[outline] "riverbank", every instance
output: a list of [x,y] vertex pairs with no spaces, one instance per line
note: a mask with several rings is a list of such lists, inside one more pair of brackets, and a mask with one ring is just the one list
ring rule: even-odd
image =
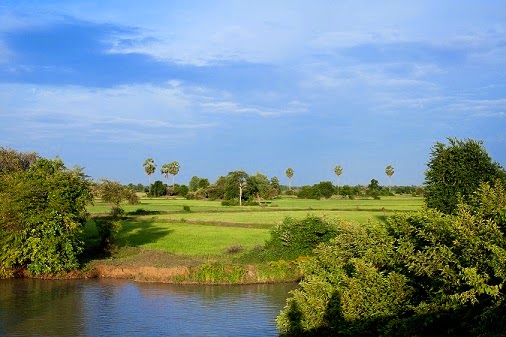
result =
[[163,251],[143,249],[135,247],[129,247],[118,250],[111,258],[94,259],[85,263],[82,269],[51,275],[46,274],[31,276],[26,269],[20,269],[13,272],[13,277],[22,278],[51,279],[55,280],[70,279],[103,278],[132,280],[138,282],[153,282],[175,284],[205,284],[209,285],[238,284],[254,284],[275,283],[296,282],[300,280],[301,274],[296,261],[288,262],[283,260],[254,264],[241,264],[215,259],[200,259],[168,253]]

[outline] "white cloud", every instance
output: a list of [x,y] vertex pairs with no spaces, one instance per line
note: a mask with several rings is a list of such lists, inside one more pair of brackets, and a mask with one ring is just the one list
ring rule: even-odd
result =
[[[200,120],[192,108],[191,97],[181,89],[173,86],[159,87],[148,85],[124,86],[107,89],[92,89],[80,87],[36,87],[29,85],[9,85],[5,84],[0,86],[0,104],[3,108],[1,112],[5,127],[11,132],[13,137],[45,138],[65,138],[65,135],[74,135],[78,137],[91,137],[100,130],[104,141],[115,139],[115,130],[127,134],[165,135],[169,129],[171,134],[182,134],[197,129],[217,127],[217,122]],[[128,142],[136,140],[125,136],[122,141]]]
[[217,128],[227,121],[222,118],[224,113],[240,115],[245,114],[266,117],[305,112],[307,108],[303,103],[295,101],[289,102],[282,107],[249,106],[230,100],[230,94],[217,92],[201,87],[189,87],[174,81],[162,87],[150,85],[121,86],[107,89],[87,88],[74,86],[60,87],[49,87],[6,84],[0,85],[0,117],[3,121],[4,137],[34,139],[76,137],[93,140],[98,134],[102,141],[134,142],[144,139],[161,138],[159,139],[191,137],[197,130]]

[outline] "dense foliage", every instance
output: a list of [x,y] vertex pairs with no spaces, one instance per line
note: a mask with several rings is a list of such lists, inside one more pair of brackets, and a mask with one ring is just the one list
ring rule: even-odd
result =
[[468,139],[466,140],[460,140],[453,138],[448,138],[449,145],[438,142],[432,147],[431,157],[427,165],[428,167],[425,173],[425,184],[426,188],[424,196],[427,206],[437,209],[442,212],[449,214],[456,211],[459,198],[466,202],[482,182],[492,182],[499,178],[506,182],[506,173],[502,167],[491,159],[483,146],[482,142]]
[[[72,269],[78,266],[77,256],[82,250],[82,242],[75,236],[81,231],[86,219],[86,204],[91,201],[90,184],[80,168],[69,170],[59,158],[53,160],[43,159],[30,160],[27,165],[18,165],[2,170],[0,177],[0,239],[2,247],[0,254],[0,273],[5,276],[17,268],[27,268],[32,274],[53,273]],[[26,158],[26,154],[17,154],[21,163]]]
[[288,335],[386,336],[422,336],[447,335],[474,336],[478,335],[501,336],[506,329],[506,322],[503,318],[506,311],[506,298],[504,292],[506,280],[506,249],[505,224],[502,220],[506,209],[506,189],[498,180],[492,188],[487,182],[480,186],[468,204],[460,203],[455,213],[450,215],[428,208],[417,213],[396,215],[390,219],[386,230],[370,229],[359,225],[340,223],[337,236],[328,243],[319,245],[315,252],[315,256],[303,264],[305,276],[298,289],[294,291],[278,321],[279,328]]
[[288,260],[292,260],[302,256],[308,256],[312,254],[312,250],[319,244],[328,241],[336,235],[336,225],[331,221],[323,217],[310,216],[301,220],[296,220],[291,218],[287,218],[283,221],[272,228],[270,239],[266,243],[262,253],[265,260],[277,260],[281,259]]
[[336,193],[336,189],[331,182],[325,181],[327,182],[321,182],[312,186],[303,186],[297,195],[298,198],[309,199],[314,199],[329,198]]

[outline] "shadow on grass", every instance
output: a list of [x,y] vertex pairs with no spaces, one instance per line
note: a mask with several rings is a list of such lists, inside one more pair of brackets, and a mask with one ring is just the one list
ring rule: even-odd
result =
[[122,220],[122,228],[118,234],[116,240],[116,244],[119,246],[139,246],[157,241],[173,232],[173,230],[158,227],[154,225],[153,221],[149,220]]
[[[131,220],[124,218],[121,222],[121,228],[119,232],[116,236],[113,245],[117,247],[122,247],[126,246],[135,247],[150,243],[155,242],[170,234],[173,230],[166,229],[155,226],[153,221],[149,220]],[[86,263],[92,260],[110,257],[112,252],[104,250],[94,219],[89,219],[80,238],[84,243],[84,250],[80,257],[81,263]]]
[[140,208],[139,208],[134,211],[127,212],[127,215],[154,215],[162,213],[159,211],[147,210]]

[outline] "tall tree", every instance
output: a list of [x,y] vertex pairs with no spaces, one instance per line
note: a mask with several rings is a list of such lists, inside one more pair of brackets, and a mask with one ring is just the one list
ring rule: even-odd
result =
[[343,169],[340,165],[336,165],[334,169],[334,171],[337,176],[337,193],[339,196],[339,180],[341,173],[342,175]]
[[242,205],[242,198],[247,199],[247,195],[244,194],[245,190],[249,176],[246,172],[241,170],[236,170],[238,171],[233,171],[229,172],[225,178],[225,199],[230,200],[237,198],[239,195],[239,204]]
[[388,165],[385,170],[386,173],[389,178],[389,192],[391,192],[391,178],[394,173],[394,169],[393,166],[389,165]]
[[501,166],[490,158],[481,141],[471,140],[472,139],[459,140],[455,138],[448,138],[448,144],[438,142],[431,148],[431,157],[427,165],[428,167],[425,173],[425,191],[424,196],[427,206],[448,214],[455,212],[460,198],[465,202],[469,200],[482,182],[489,182],[493,184],[496,179],[500,179],[506,182],[506,172]]
[[155,172],[156,168],[156,164],[155,164],[153,159],[151,158],[147,158],[149,159],[146,159],[143,165],[146,173],[148,177],[149,186],[151,186],[150,178],[153,173]]
[[289,190],[291,190],[291,178],[292,178],[294,174],[294,170],[292,168],[288,168],[285,172],[286,175],[289,180]]
[[162,165],[161,172],[167,180],[168,182],[168,176],[170,168],[170,167],[168,163],[166,163]]
[[180,169],[180,164],[176,161],[174,161],[168,164],[168,170],[171,175],[173,175],[173,191],[175,188],[175,175],[177,175],[178,174]]

